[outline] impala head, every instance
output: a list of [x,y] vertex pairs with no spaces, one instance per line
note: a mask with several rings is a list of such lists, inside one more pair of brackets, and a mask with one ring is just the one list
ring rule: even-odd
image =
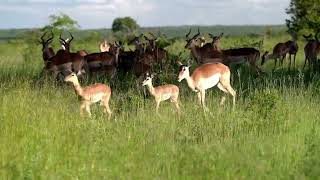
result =
[[152,80],[154,76],[154,74],[151,74],[151,75],[147,72],[145,75],[144,81],[142,83],[143,86],[150,85],[152,85]]
[[188,49],[192,48],[192,46],[194,46],[198,37],[200,34],[199,27],[198,29],[198,33],[196,34],[191,38],[189,38],[189,36],[191,32],[191,27],[189,31],[186,35],[186,39],[187,45],[186,43],[185,48],[189,48]]
[[267,58],[266,58],[269,53],[267,50],[261,57],[262,61],[261,62],[261,67],[267,60]]
[[77,75],[73,72],[70,73],[70,74],[65,77],[64,81],[67,82],[71,82],[75,84],[76,83],[78,83],[78,79]]
[[44,51],[47,47],[48,49],[49,44],[51,44],[53,40],[54,36],[52,30],[51,33],[51,37],[49,38],[50,39],[44,40],[44,38],[47,33],[46,31],[41,37],[39,43],[42,44],[42,51]]
[[70,32],[69,33],[71,37],[70,41],[69,38],[65,39],[62,38],[62,32],[60,35],[59,40],[63,49],[69,51],[70,49],[70,45],[71,43],[74,38]]
[[209,35],[212,39],[212,43],[215,47],[219,47],[220,46],[220,42],[221,38],[222,37],[224,33],[220,33],[220,35],[216,36],[212,35],[214,34],[209,33]]
[[178,82],[180,82],[184,79],[189,77],[190,75],[190,74],[189,70],[190,66],[188,61],[188,65],[186,65],[182,64],[179,60],[178,63],[177,61],[178,65],[180,65],[178,77]]
[[150,46],[152,50],[154,50],[156,46],[156,42],[157,38],[153,33],[149,32],[149,34],[154,38],[151,38],[151,39],[144,35],[144,38],[148,41]]

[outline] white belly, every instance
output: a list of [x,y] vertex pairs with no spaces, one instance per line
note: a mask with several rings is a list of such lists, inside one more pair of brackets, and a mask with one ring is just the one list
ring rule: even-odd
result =
[[101,101],[102,99],[105,95],[104,93],[100,93],[96,94],[93,94],[89,95],[86,99],[93,103],[95,103]]
[[216,74],[208,78],[204,79],[201,80],[199,85],[201,89],[208,89],[213,87],[217,85],[220,80],[221,75],[220,74]]
[[172,94],[162,94],[161,97],[161,101],[164,101],[170,99],[171,95]]

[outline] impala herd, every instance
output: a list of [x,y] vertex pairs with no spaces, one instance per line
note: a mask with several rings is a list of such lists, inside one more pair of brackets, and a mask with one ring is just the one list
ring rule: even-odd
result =
[[[154,87],[152,81],[154,74],[148,74],[153,71],[155,65],[160,65],[161,70],[168,55],[166,50],[158,46],[156,42],[158,38],[151,33],[149,37],[143,34],[133,38],[128,44],[135,46],[135,50],[124,51],[123,44],[118,42],[108,43],[106,40],[99,44],[100,52],[88,54],[85,50],[81,50],[74,52],[70,51],[71,43],[74,39],[73,35],[69,32],[70,38],[64,39],[60,33],[59,41],[62,47],[56,53],[50,45],[54,37],[52,31],[47,40],[43,39],[47,35],[47,31],[40,38],[39,42],[42,46],[42,55],[45,66],[43,72],[57,78],[60,73],[67,73],[70,75],[65,76],[64,81],[73,83],[76,94],[81,98],[80,114],[83,115],[85,110],[91,117],[90,105],[97,102],[101,102],[110,119],[111,113],[109,103],[111,92],[111,88],[107,85],[98,83],[93,85],[82,88],[79,83],[78,78],[86,74],[102,73],[114,78],[118,72],[128,73],[130,72],[139,77],[145,76],[142,85],[147,87],[150,94],[155,98],[156,104],[156,112],[158,113],[159,106],[161,101],[170,100],[175,106],[178,113],[180,113],[179,98],[179,87],[175,85],[170,84]],[[263,71],[258,67],[257,62],[260,58],[260,51],[254,48],[247,48],[225,49],[221,49],[221,40],[223,33],[217,36],[210,34],[211,42],[206,43],[205,38],[201,35],[198,27],[198,32],[190,38],[191,29],[186,35],[186,43],[185,48],[190,50],[192,56],[199,66],[190,74],[190,64],[183,64],[179,61],[177,62],[180,67],[178,77],[179,82],[185,79],[190,89],[197,93],[199,103],[205,111],[208,111],[205,101],[205,91],[210,88],[216,86],[223,92],[232,96],[233,100],[233,108],[235,105],[236,93],[230,83],[231,72],[228,66],[248,63],[255,72],[259,75]],[[261,67],[267,60],[274,59],[274,68],[276,68],[279,59],[281,67],[287,54],[289,54],[289,71],[292,63],[295,69],[296,53],[297,55],[298,47],[296,40],[291,40],[275,45],[271,54],[267,50],[261,57]],[[309,68],[315,68],[318,63],[317,57],[320,52],[320,42],[317,37],[318,33],[312,39],[312,34],[303,37],[308,41],[304,48],[305,56],[305,62],[303,68],[308,64]],[[225,96],[223,96],[219,105],[223,105],[225,101]],[[293,62],[290,61],[293,54]],[[141,41],[143,37],[145,42]]]

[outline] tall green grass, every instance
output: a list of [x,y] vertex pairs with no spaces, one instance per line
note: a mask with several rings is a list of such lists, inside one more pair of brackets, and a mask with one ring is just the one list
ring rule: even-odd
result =
[[[171,66],[166,74],[160,74],[153,84],[157,85],[171,83],[177,84],[181,90],[180,100],[182,112],[181,116],[177,115],[172,105],[168,101],[160,104],[161,117],[155,115],[155,104],[151,95],[144,95],[140,82],[128,77],[126,81],[110,81],[106,77],[81,82],[85,85],[100,81],[111,85],[113,91],[111,102],[114,117],[109,121],[99,105],[92,106],[92,119],[79,117],[79,103],[71,86],[66,84],[58,85],[38,77],[42,66],[41,53],[29,55],[34,61],[25,61],[23,54],[24,48],[18,45],[1,45],[1,50],[0,73],[0,179],[174,179],[316,179],[320,175],[319,86],[319,74],[300,70],[301,65],[294,71],[289,72],[284,68],[271,72],[268,67],[274,65],[270,61],[263,69],[267,72],[258,78],[246,64],[240,70],[240,77],[233,73],[232,84],[238,94],[236,108],[232,112],[231,97],[223,107],[218,105],[222,94],[216,87],[208,91],[206,101],[211,113],[204,113],[197,103],[196,95],[188,89],[185,82],[178,84],[176,80],[176,66]],[[183,42],[178,42],[167,49],[175,56],[183,50]],[[237,39],[228,38],[222,42],[225,47],[231,47]],[[269,49],[278,39],[269,39],[264,48]],[[299,65],[303,61],[301,49],[298,56]],[[186,50],[182,56],[183,60],[187,59],[188,53]],[[88,47],[95,47],[91,43]],[[83,43],[76,46],[85,46]]]

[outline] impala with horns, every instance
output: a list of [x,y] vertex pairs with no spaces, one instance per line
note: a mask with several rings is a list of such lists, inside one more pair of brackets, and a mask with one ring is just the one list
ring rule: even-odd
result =
[[143,86],[147,86],[149,93],[155,98],[156,104],[156,111],[157,115],[159,113],[158,111],[160,104],[161,101],[165,101],[170,99],[171,102],[174,103],[175,106],[178,113],[180,113],[180,109],[178,100],[179,96],[179,89],[176,85],[170,84],[154,87],[152,83],[152,80],[154,76],[154,74],[149,75],[147,72],[144,80],[142,84]]
[[167,52],[166,50],[162,48],[157,46],[156,41],[158,37],[157,37],[152,33],[151,32],[149,33],[153,38],[151,39],[146,36],[144,36],[147,41],[148,39],[149,45],[149,47],[148,45],[146,49],[147,53],[149,50],[152,54],[153,53],[155,59],[158,64],[159,62],[162,68],[163,62],[163,61],[167,56]]
[[52,43],[54,36],[51,30],[51,37],[50,37],[46,40],[44,40],[45,35],[46,37],[47,32],[44,33],[41,37],[39,42],[42,46],[42,56],[44,61],[46,62],[47,60],[55,55],[55,53],[52,47],[50,47],[48,46]]
[[86,68],[89,73],[100,72],[104,72],[113,78],[116,73],[118,64],[118,60],[120,48],[121,47],[116,41],[110,48],[109,52],[92,53],[87,55],[84,57],[86,64]]
[[187,40],[186,48],[190,49],[193,56],[196,60],[198,64],[202,64],[216,62],[220,62],[228,66],[232,64],[242,64],[248,62],[251,66],[258,73],[262,72],[261,71],[261,70],[256,64],[260,56],[260,52],[254,48],[246,48],[228,49],[224,50],[220,48],[220,38],[221,38],[223,34],[222,32],[219,36],[215,36],[212,43],[207,43],[201,47],[197,47],[196,44],[197,39],[200,34],[199,27],[198,29],[198,33],[191,38],[188,38],[189,35],[191,31],[191,28],[189,32],[186,36]]
[[111,96],[111,88],[105,84],[97,83],[93,85],[82,88],[75,73],[72,72],[70,75],[66,76],[65,81],[67,82],[71,82],[73,85],[76,93],[80,98],[81,100],[80,113],[82,117],[84,114],[84,110],[85,110],[91,118],[90,106],[94,103],[101,102],[101,105],[105,106],[104,107],[104,112],[109,114],[108,115],[109,120],[110,118],[112,113],[109,105],[109,101]]
[[262,58],[261,65],[263,65],[267,60],[272,59],[276,60],[275,61],[274,66],[274,70],[276,67],[278,59],[280,60],[281,67],[283,65],[283,61],[286,57],[287,54],[289,54],[290,61],[289,64],[289,70],[291,66],[291,55],[294,55],[293,65],[295,68],[295,64],[296,54],[298,50],[298,46],[296,42],[294,41],[288,41],[284,43],[280,43],[276,44],[273,50],[272,54],[268,54],[270,53],[267,51],[262,55],[261,60]]
[[318,63],[317,62],[317,58],[320,52],[320,42],[317,37],[319,33],[318,31],[315,35],[315,39],[311,39],[312,35],[310,34],[309,36],[303,35],[304,37],[307,41],[307,43],[304,48],[305,58],[305,62],[303,68],[304,69],[308,61],[308,65],[310,69],[312,67],[314,69],[316,68]]
[[63,49],[59,50],[56,55],[48,59],[45,69],[50,72],[54,73],[54,78],[56,78],[59,73],[62,73],[70,71],[75,72],[78,76],[83,74],[84,72],[83,65],[84,67],[84,56],[87,53],[83,51],[75,53],[71,53],[70,50],[70,44],[73,39],[73,35],[69,32],[71,36],[71,40],[67,39],[68,40],[64,40],[60,34],[60,41]]
[[[200,104],[201,104],[205,111],[209,109],[205,106],[205,91],[210,88],[216,86],[222,91],[227,94],[230,94],[233,98],[233,108],[235,104],[236,93],[232,87],[231,88],[230,79],[231,73],[229,67],[221,63],[210,63],[204,64],[200,66],[194,70],[191,76],[189,71],[190,65],[185,65],[178,61],[180,68],[178,78],[179,83],[185,78],[190,89],[198,94],[198,99]],[[225,101],[225,96],[223,96],[220,102],[220,105],[223,105]]]

